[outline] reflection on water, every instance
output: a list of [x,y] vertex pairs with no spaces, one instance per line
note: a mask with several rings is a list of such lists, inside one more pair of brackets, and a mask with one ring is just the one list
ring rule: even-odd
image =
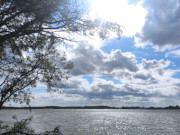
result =
[[180,110],[118,110],[112,109],[114,110],[108,109],[55,109],[57,110],[49,109],[39,109],[37,110],[33,110],[30,112],[27,110],[4,110],[0,111],[0,120],[6,121],[8,123],[13,123],[11,116],[15,115],[19,118],[26,118],[29,116],[33,116],[33,120],[30,126],[38,132],[41,132],[47,130],[51,130],[59,124],[64,135],[162,135],[180,135]]

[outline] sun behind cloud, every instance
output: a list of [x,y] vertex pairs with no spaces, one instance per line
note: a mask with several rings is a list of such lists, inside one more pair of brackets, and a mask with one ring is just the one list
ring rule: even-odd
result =
[[135,5],[129,5],[128,0],[95,0],[92,5],[90,14],[93,18],[97,18],[96,17],[103,19],[102,20],[112,21],[121,24],[124,29],[124,36],[132,36],[136,34],[138,32],[140,32],[143,26],[145,21],[146,11],[142,6],[142,2],[144,1],[140,1]]

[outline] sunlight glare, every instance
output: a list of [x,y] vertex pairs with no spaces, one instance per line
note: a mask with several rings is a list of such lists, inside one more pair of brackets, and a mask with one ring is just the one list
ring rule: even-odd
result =
[[93,4],[92,4],[90,16],[91,14],[92,18],[100,18],[103,20],[110,21],[118,23],[123,26],[124,30],[123,29],[124,33],[123,35],[128,36],[132,36],[136,34],[137,32],[141,32],[140,31],[143,26],[145,21],[146,11],[142,6],[142,0],[140,1],[135,5],[130,5],[128,4],[128,0],[95,0]]

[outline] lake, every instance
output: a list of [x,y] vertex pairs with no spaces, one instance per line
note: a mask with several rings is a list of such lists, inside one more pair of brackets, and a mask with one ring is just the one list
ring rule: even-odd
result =
[[46,131],[47,130],[51,130],[59,124],[61,130],[64,135],[180,135],[180,110],[139,110],[105,109],[36,109],[31,112],[27,110],[0,110],[0,120],[5,121],[10,124],[14,121],[10,116],[16,115],[19,119],[28,117],[33,115],[33,120],[30,126],[38,132]]

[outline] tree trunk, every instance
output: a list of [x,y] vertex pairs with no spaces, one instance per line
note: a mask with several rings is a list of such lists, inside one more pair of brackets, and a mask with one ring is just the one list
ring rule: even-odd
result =
[[2,108],[4,103],[1,101],[0,102],[0,111]]

